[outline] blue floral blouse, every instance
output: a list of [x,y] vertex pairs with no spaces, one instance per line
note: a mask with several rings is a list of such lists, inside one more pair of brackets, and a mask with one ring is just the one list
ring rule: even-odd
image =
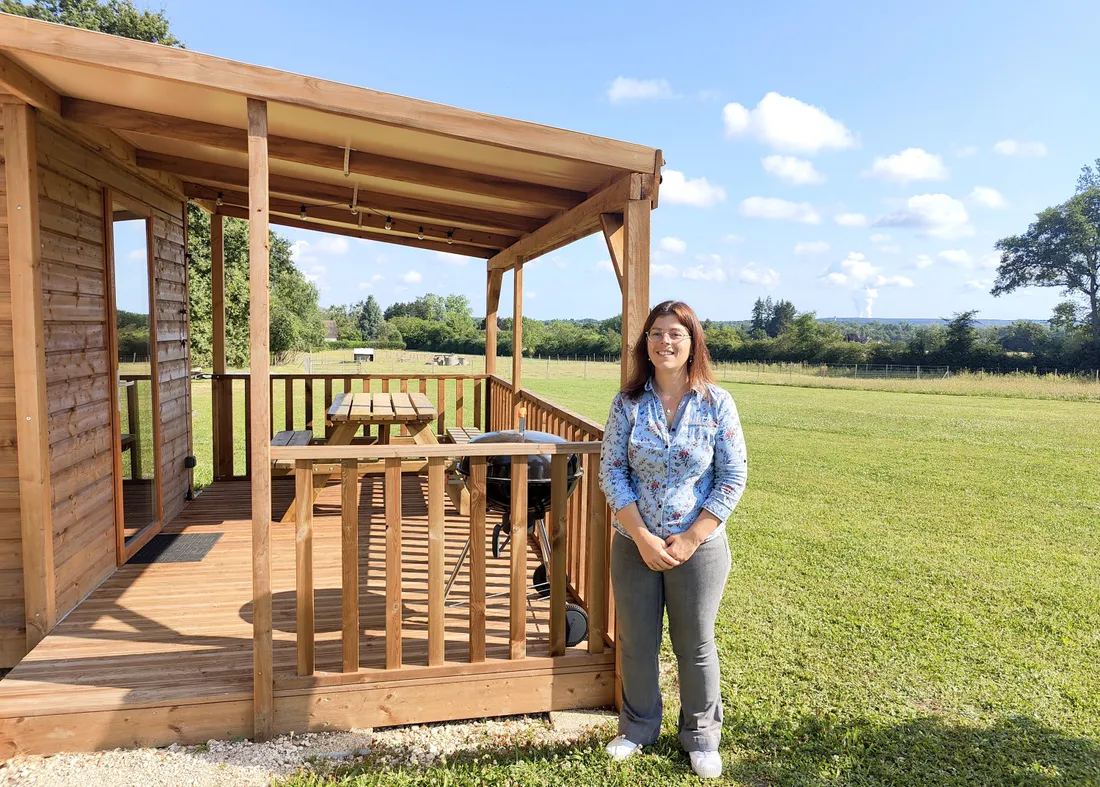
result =
[[[615,513],[635,501],[648,530],[662,539],[689,529],[702,509],[712,512],[722,523],[708,539],[722,532],[747,483],[747,453],[737,410],[731,394],[718,386],[706,385],[709,397],[700,390],[691,390],[683,399],[670,430],[659,399],[649,381],[644,394],[635,401],[617,394],[611,405],[602,446],[599,481],[609,504]],[[630,537],[616,518],[615,529]]]

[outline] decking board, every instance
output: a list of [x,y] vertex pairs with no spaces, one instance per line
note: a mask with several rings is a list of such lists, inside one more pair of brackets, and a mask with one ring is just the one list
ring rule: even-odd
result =
[[[153,710],[198,705],[239,708],[240,701],[251,703],[252,680],[251,575],[251,519],[248,481],[217,482],[184,508],[166,527],[164,533],[224,533],[201,563],[126,565],[119,569],[75,609],[0,684],[0,758],[16,751],[72,750],[187,738],[149,730],[135,733],[133,724],[108,722],[112,712],[150,724],[170,724],[168,714],[154,715]],[[465,607],[447,609],[445,628],[445,664],[428,669],[428,558],[426,477],[407,474],[402,477],[403,567],[402,670],[385,672],[385,525],[382,477],[364,477],[360,484],[359,528],[360,624],[360,670],[357,675],[336,677],[341,668],[340,487],[334,483],[322,491],[314,510],[314,556],[317,686],[305,691],[316,695],[362,691],[365,696],[349,701],[356,708],[376,707],[370,724],[417,722],[415,708],[434,718],[463,718],[462,693],[500,681],[503,690],[468,706],[467,716],[535,710],[547,702],[589,704],[606,689],[607,659],[592,659],[581,646],[569,650],[571,669],[590,670],[585,677],[564,677],[543,658],[549,654],[547,603],[535,601],[538,627],[528,615],[527,652],[533,657],[528,672],[514,673],[520,665],[508,662],[508,599],[490,600],[486,616],[487,662],[468,666],[468,619]],[[273,480],[272,574],[277,715],[283,719],[319,725],[324,704],[301,696],[301,681],[296,676],[293,526],[277,523],[294,494],[293,479]],[[449,572],[464,543],[469,523],[448,505],[445,512],[445,570]],[[486,542],[486,593],[508,591],[509,558],[494,559]],[[407,682],[401,693],[411,705],[395,715],[372,699],[385,687]],[[453,695],[434,703],[417,700],[417,692],[435,692],[418,684],[451,682]],[[96,727],[85,735],[54,741],[49,731],[86,724]],[[463,601],[468,593],[468,572],[462,569],[448,602]],[[530,699],[508,698],[504,685],[532,690]],[[189,715],[192,731],[221,728]],[[246,729],[235,723],[233,735],[251,735],[251,716]],[[327,686],[322,683],[347,680],[360,685]],[[489,532],[500,516],[489,513]],[[538,563],[529,555],[529,572]]]

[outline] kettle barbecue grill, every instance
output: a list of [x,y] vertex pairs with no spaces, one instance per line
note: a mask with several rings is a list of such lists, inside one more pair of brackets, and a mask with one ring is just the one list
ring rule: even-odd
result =
[[[531,590],[541,599],[550,595],[549,576],[551,549],[545,518],[551,504],[551,456],[530,454],[527,458],[528,470],[527,495],[527,532],[533,538],[528,541],[539,559],[539,565],[533,570]],[[511,475],[512,455],[505,454],[486,457],[486,508],[502,513],[502,522],[493,526],[492,551],[494,558],[501,557],[511,538]],[[522,429],[523,418],[520,429],[485,433],[470,440],[470,444],[479,443],[565,443],[566,439],[550,433]],[[572,647],[587,637],[588,617],[586,610],[578,604],[566,603],[566,645]],[[583,473],[579,455],[570,453],[567,460],[566,498],[573,493]],[[455,470],[470,484],[470,456],[459,459]],[[470,547],[468,539],[463,553],[447,584],[448,593]]]

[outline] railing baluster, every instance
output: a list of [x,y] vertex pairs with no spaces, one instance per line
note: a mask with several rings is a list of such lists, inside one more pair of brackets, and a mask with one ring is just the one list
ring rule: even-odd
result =
[[437,410],[438,414],[437,423],[437,434],[441,437],[446,434],[445,429],[446,391],[445,378],[441,377],[437,379]]
[[341,464],[341,525],[342,609],[342,672],[357,672],[359,667],[359,582],[358,559],[358,488],[357,459],[344,459]]
[[588,650],[590,654],[599,654],[604,652],[604,636],[607,630],[607,615],[608,577],[606,556],[608,520],[606,516],[607,506],[605,497],[600,487],[597,473],[588,473],[588,499],[591,513],[588,525],[587,552],[588,561],[587,572],[587,607],[589,623]]
[[460,428],[464,426],[464,408],[465,380],[461,378],[455,378],[456,394],[456,405],[455,416],[456,418],[455,425]]
[[307,459],[296,460],[296,498],[295,563],[297,615],[296,620],[297,652],[297,662],[298,676],[313,675],[315,662],[314,641],[315,623],[312,548],[312,522],[313,462]]
[[551,657],[564,655],[566,646],[565,619],[566,587],[566,549],[567,513],[566,508],[568,455],[560,454],[551,457],[551,507],[549,520],[551,545],[550,567],[550,623],[549,627],[550,653]]
[[386,636],[385,653],[386,669],[399,669],[402,663],[402,543],[402,507],[401,470],[402,462],[401,458],[386,458],[385,463],[386,569]]
[[329,409],[333,402],[333,388],[332,383],[333,381],[331,377],[326,377],[324,381],[324,397],[325,401],[324,408],[325,414],[324,418],[325,422],[325,434],[326,442],[331,435],[333,427],[327,416]]
[[389,393],[389,385],[390,381],[389,377],[383,377],[381,382],[382,386],[382,393]]
[[304,382],[305,388],[305,422],[304,429],[312,432],[313,428],[314,420],[313,391],[313,377],[306,377]]
[[251,395],[250,374],[244,378],[244,407],[245,411],[244,415],[245,433],[245,472],[246,478],[251,478],[252,472],[252,451],[248,449],[251,445],[252,422],[251,419]]
[[284,411],[285,429],[289,431],[294,429],[294,378],[288,376],[284,378]]
[[470,490],[470,532],[471,548],[470,557],[469,626],[469,661],[473,663],[484,662],[486,654],[485,586],[486,512],[486,482],[487,466],[485,457],[471,457],[470,462],[471,473]]
[[478,429],[482,428],[482,380],[479,378],[475,378],[473,383],[474,405],[474,427]]
[[[408,379],[403,377],[400,380],[400,392],[407,395],[408,389]],[[403,423],[400,426],[400,436],[408,436],[408,429],[407,424]]]
[[132,385],[126,388],[128,427],[128,433],[133,436],[134,442],[130,449],[131,478],[135,480],[141,479],[141,455],[142,441],[140,433],[140,413],[138,391],[139,381],[135,379]]
[[430,457],[428,465],[428,556],[429,567],[428,590],[429,621],[428,640],[428,666],[434,666],[444,663],[444,519],[444,459],[440,457]]
[[527,485],[528,471],[527,456],[511,456],[511,515],[510,614],[510,659],[526,658],[526,622],[527,602],[526,598],[527,576]]

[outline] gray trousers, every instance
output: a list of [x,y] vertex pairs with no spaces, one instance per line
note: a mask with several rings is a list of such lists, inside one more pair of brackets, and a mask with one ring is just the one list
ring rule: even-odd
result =
[[611,549],[611,573],[618,625],[623,700],[618,732],[636,744],[651,745],[657,741],[662,721],[663,708],[659,682],[659,650],[662,638],[664,612],[667,608],[671,643],[678,663],[680,693],[679,740],[685,751],[717,751],[721,735],[722,715],[718,656],[714,638],[714,628],[721,597],[732,564],[725,532],[700,546],[688,561],[664,572],[652,571],[643,561],[633,540],[616,532]]

